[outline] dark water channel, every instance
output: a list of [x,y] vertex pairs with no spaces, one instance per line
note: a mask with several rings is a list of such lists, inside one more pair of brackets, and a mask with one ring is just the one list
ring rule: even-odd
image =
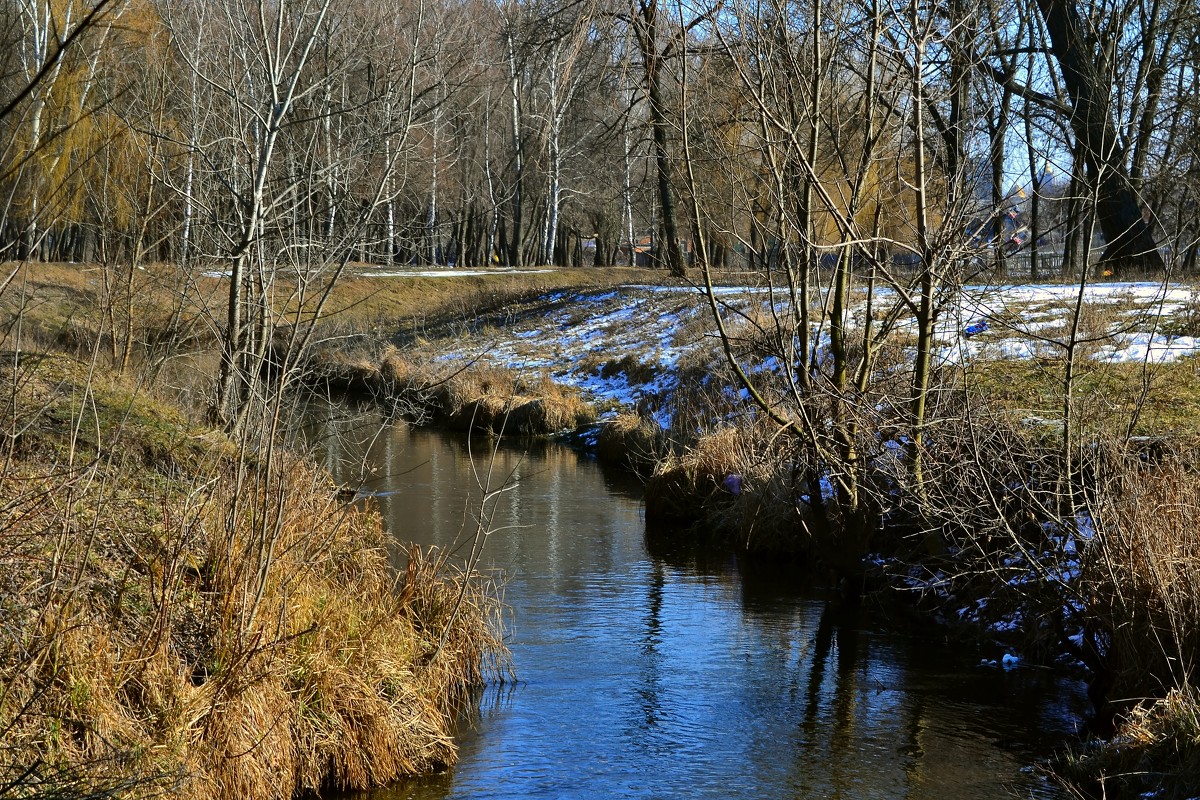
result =
[[[512,474],[482,560],[503,571],[512,627],[509,642],[520,683],[487,691],[477,716],[462,723],[460,763],[446,774],[372,794],[381,800],[444,798],[982,798],[1063,796],[1026,768],[1073,732],[1084,702],[1076,686],[1028,666],[1008,671],[979,665],[980,653],[962,653],[879,622],[872,613],[848,613],[796,579],[792,569],[647,546],[638,484],[560,446],[544,446],[532,451],[502,447],[493,466],[494,485]],[[478,481],[490,467],[485,453],[470,454],[465,440],[404,426],[385,429],[369,444],[360,440],[378,429],[331,417],[317,425],[329,438],[328,467],[347,484],[358,485],[363,466],[387,525],[398,538],[449,547],[462,538],[479,500]]]

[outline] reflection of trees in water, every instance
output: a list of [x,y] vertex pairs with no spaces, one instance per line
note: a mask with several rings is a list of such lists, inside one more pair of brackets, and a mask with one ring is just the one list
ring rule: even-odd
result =
[[617,498],[638,498],[637,484],[628,476],[608,474],[572,450],[543,440],[498,439],[478,433],[472,435],[412,427],[402,423],[385,427],[379,414],[353,414],[339,405],[309,416],[309,441],[322,442],[321,459],[341,483],[361,488],[376,504],[389,531],[398,538],[453,549],[471,540],[476,530],[475,521],[485,491],[510,486],[497,500],[494,528],[484,552],[484,563],[536,564],[538,571],[561,580],[560,589],[578,584],[580,573],[609,570],[634,557],[629,548],[641,545],[623,529],[587,533],[610,517],[613,497],[609,487],[620,487]]
[[[780,676],[777,714],[795,719],[794,735],[744,748],[765,774],[782,767],[799,796],[844,797],[991,797],[999,790],[996,775],[1013,774],[1042,755],[1032,745],[1036,731],[1063,727],[1062,710],[1049,700],[1064,691],[1052,674],[1028,670],[1010,673],[974,667],[966,654],[916,631],[901,631],[880,621],[900,616],[885,606],[846,607],[834,591],[814,588],[820,577],[804,576],[802,565],[735,558],[699,545],[681,546],[678,533],[648,530],[647,547],[658,563],[729,588],[738,603],[742,625],[755,636],[755,659],[779,661],[762,667]],[[1052,789],[1041,787],[1047,797],[1055,796]]]
[[[651,567],[646,599],[645,628],[639,647],[640,658],[639,663],[641,673],[636,691],[641,703],[642,720],[641,725],[644,733],[656,727],[659,722],[661,711],[662,676],[661,672],[662,656],[659,650],[662,644],[663,631],[662,612],[664,598],[665,574],[662,564],[656,562]],[[633,736],[633,741],[648,741],[646,736]]]
[[[565,507],[593,494],[600,504],[610,495],[640,500],[641,484],[625,471],[607,469],[565,447],[549,441],[511,437],[497,439],[481,433],[469,434],[416,428],[399,421],[389,425],[377,410],[336,403],[312,403],[297,424],[291,440],[303,443],[342,485],[359,489],[375,501],[388,529],[397,537],[452,548],[474,533],[473,514],[477,512],[484,493],[511,482],[516,485],[500,499],[496,524],[507,531],[534,525],[546,534],[544,541],[533,543],[514,536],[507,537],[509,546],[517,551],[545,548],[553,572],[574,570],[558,563],[565,539],[569,540],[580,521],[577,507],[568,512]],[[614,554],[600,555],[611,564]],[[591,485],[599,477],[604,488]]]
[[703,538],[703,534],[691,528],[648,522],[645,527],[644,542],[647,553],[655,560],[676,569],[688,572],[704,578],[713,578],[732,587],[741,585],[738,557],[727,548],[717,548],[706,545],[697,539]]
[[[866,731],[860,730],[856,712],[859,696],[860,658],[864,674],[869,666],[865,637],[860,636],[855,619],[827,600],[822,605],[809,653],[807,681],[802,719],[800,726],[804,752],[811,761],[813,751],[827,750],[827,759],[820,759],[823,769],[818,772],[818,781],[831,787],[853,789],[864,776],[870,785],[887,781],[885,773],[889,764],[880,764],[878,770],[870,770],[869,757],[858,744]],[[814,778],[812,768],[805,765],[799,778],[803,785]]]
[[[740,760],[752,774],[779,777],[801,797],[956,796],[946,786],[972,786],[966,774],[984,760],[1008,759],[1012,775],[1023,761],[995,747],[1003,729],[1044,727],[1045,698],[1057,689],[1033,690],[996,672],[963,682],[952,651],[910,641],[892,634],[874,635],[876,612],[845,608],[797,563],[742,560],[728,551],[682,546],[678,532],[641,531],[626,475],[607,472],[567,448],[505,444],[496,449],[493,475],[519,478],[500,521],[523,526],[521,531],[500,531],[488,542],[488,554],[527,583],[520,591],[590,607],[595,597],[617,599],[626,610],[636,663],[629,663],[620,692],[627,692],[620,731],[631,758],[645,764],[678,756],[681,732],[676,723],[689,710],[676,706],[710,691],[717,701],[755,709],[749,729],[729,729],[728,758]],[[363,443],[361,421],[322,420],[343,447],[344,462],[367,458],[381,512],[394,532],[419,524],[441,540],[452,540],[469,516],[468,502],[476,488],[475,472],[491,454],[488,440],[396,426]],[[680,685],[678,625],[699,602],[709,610],[701,631],[725,630],[723,641],[744,641],[746,663],[712,661],[723,668],[690,687]],[[483,698],[483,716],[502,713],[514,695],[490,693]],[[996,736],[989,737],[977,718],[981,713],[995,716]],[[1012,692],[1010,710],[997,703],[996,692]],[[487,746],[467,735],[463,750]],[[706,587],[701,600],[687,587],[698,583]],[[995,768],[982,778],[995,790]],[[960,797],[993,796],[976,790]]]

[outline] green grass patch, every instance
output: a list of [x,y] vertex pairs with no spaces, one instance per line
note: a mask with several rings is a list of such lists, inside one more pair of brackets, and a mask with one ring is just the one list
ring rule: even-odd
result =
[[[1185,443],[1200,442],[1200,359],[1186,358],[1174,362],[1156,365],[1133,363],[1110,364],[1084,360],[1077,363],[1073,390],[1074,414],[1084,432],[1128,431],[1134,435],[1179,437]],[[1038,417],[1049,420],[1062,420],[1065,365],[1063,359],[998,359],[972,364],[957,377],[985,403],[1023,418]]]

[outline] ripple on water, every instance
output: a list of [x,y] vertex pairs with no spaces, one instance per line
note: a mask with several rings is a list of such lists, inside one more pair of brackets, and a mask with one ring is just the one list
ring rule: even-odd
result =
[[[869,617],[846,612],[801,588],[787,569],[740,570],[730,558],[652,557],[646,550],[640,504],[626,482],[565,450],[553,448],[537,455],[502,448],[495,474],[521,474],[497,516],[507,528],[489,538],[485,558],[509,575],[504,597],[512,608],[511,650],[521,684],[486,693],[477,718],[463,728],[459,765],[449,773],[377,793],[386,800],[448,798],[808,798],[994,800],[1014,786],[1021,797],[1058,798],[1053,788],[1021,771],[1071,726],[1083,700],[1077,690],[1035,670],[993,671],[930,643],[875,629]],[[364,460],[387,478],[370,487],[388,492],[378,503],[391,529],[419,541],[444,544],[456,540],[474,483],[461,441],[421,432],[389,428],[376,441]],[[347,448],[344,464],[363,464],[364,453]]]

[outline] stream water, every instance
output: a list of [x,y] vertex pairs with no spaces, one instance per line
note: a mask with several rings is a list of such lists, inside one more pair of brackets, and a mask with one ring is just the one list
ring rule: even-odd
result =
[[371,794],[380,800],[455,798],[910,798],[968,800],[1013,797],[1057,798],[1063,796],[1028,767],[1074,731],[1085,702],[1077,685],[1030,666],[1007,670],[980,665],[981,653],[964,653],[885,624],[866,611],[849,612],[796,578],[794,568],[648,545],[637,482],[558,445],[500,448],[492,460],[486,445],[402,425],[385,429],[332,411],[313,428],[324,437],[327,466],[340,480],[374,495],[388,527],[398,539],[455,548],[473,533],[483,485],[506,486],[485,546],[482,565],[503,571],[505,600],[511,611],[509,643],[519,682],[487,691],[476,714],[460,726],[460,762],[447,773]]

